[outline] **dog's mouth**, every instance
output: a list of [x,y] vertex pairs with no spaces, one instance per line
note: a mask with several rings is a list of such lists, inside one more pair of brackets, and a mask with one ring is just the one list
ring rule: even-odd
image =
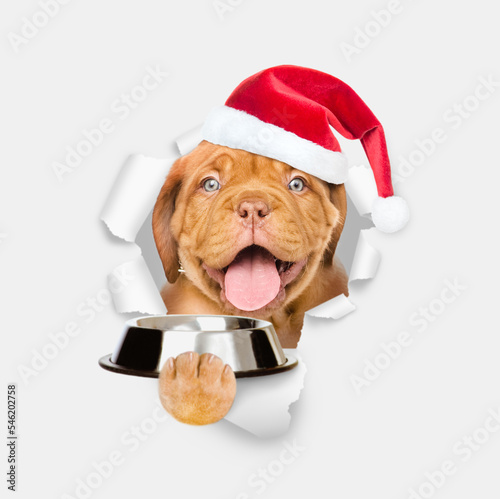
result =
[[307,259],[294,262],[279,260],[271,252],[264,248],[253,244],[240,251],[229,265],[222,269],[214,269],[203,263],[203,267],[209,276],[221,286],[221,298],[240,310],[247,311],[256,311],[279,303],[285,298],[285,287],[297,278],[306,263]]

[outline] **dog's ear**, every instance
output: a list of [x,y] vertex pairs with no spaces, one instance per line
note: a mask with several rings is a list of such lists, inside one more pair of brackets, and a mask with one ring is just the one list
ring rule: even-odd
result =
[[177,279],[179,274],[178,270],[179,266],[178,254],[177,252],[178,246],[171,227],[171,220],[175,210],[177,197],[180,191],[184,174],[183,158],[179,158],[173,165],[160,192],[154,207],[152,221],[153,233],[158,253],[162,262],[165,274],[170,283],[174,283]]
[[324,262],[328,264],[332,263],[336,248],[344,226],[347,210],[347,204],[344,184],[335,185],[337,184],[329,184],[330,200],[338,211],[338,218],[334,228],[327,248],[324,255]]

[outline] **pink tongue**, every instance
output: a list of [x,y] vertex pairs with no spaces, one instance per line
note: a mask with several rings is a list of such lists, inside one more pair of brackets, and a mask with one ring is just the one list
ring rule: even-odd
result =
[[235,260],[230,265],[225,276],[225,294],[228,301],[238,309],[246,311],[252,311],[260,309],[272,301],[279,293],[281,282],[275,263],[273,256],[266,250],[262,248],[253,246],[246,249],[239,253]]

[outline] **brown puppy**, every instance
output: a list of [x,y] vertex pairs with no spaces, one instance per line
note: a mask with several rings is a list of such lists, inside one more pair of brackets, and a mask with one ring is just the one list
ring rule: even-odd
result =
[[[160,193],[153,212],[153,231],[157,247],[169,284],[161,291],[169,314],[216,314],[242,315],[272,321],[283,347],[297,347],[305,312],[329,299],[347,291],[347,277],[343,268],[334,258],[335,249],[343,228],[346,212],[345,191],[343,185],[332,185],[279,161],[240,150],[214,145],[204,141],[194,151],[178,160],[173,166]],[[161,379],[162,387],[167,376],[165,366]],[[173,414],[172,403],[166,408]],[[177,393],[175,400],[183,399]],[[175,363],[170,363],[171,372]]]

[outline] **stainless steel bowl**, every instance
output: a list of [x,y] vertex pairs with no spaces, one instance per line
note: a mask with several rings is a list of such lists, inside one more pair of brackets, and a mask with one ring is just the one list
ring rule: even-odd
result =
[[213,353],[230,365],[237,377],[246,377],[266,375],[282,372],[294,368],[297,364],[297,360],[290,356],[286,357],[282,349],[273,326],[270,322],[250,318],[233,316],[197,315],[163,315],[137,318],[127,321],[120,339],[113,353],[100,359],[99,364],[105,369],[118,373],[149,377],[158,377],[161,368],[168,357],[175,356],[182,352],[169,347],[169,333],[182,332],[183,346],[182,351],[194,351],[198,353]]

